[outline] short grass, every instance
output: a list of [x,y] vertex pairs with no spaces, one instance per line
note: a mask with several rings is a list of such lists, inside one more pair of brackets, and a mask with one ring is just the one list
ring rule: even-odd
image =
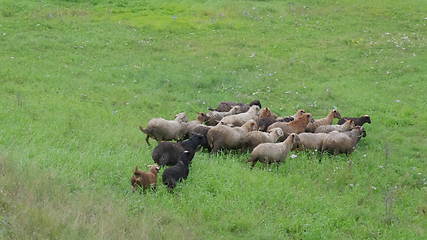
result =
[[[425,239],[427,234],[427,135],[426,92],[427,88],[427,2],[423,0],[341,1],[319,0],[285,1],[197,1],[193,0],[159,1],[114,0],[70,1],[0,0],[0,153],[5,157],[1,160],[0,191],[0,239],[11,239],[271,239]],[[157,192],[144,195],[130,193],[129,177],[135,165],[142,167],[151,162],[151,149],[137,128],[153,117],[171,118],[178,112],[184,111],[192,117],[223,100],[248,101],[258,99],[279,114],[288,115],[300,107],[322,118],[334,106],[345,116],[371,115],[373,123],[366,127],[368,135],[350,157],[325,155],[320,165],[317,156],[309,152],[297,153],[298,157],[290,159],[277,170],[270,171],[259,164],[252,172],[245,163],[249,154],[229,153],[212,156],[203,152],[196,155],[188,180],[170,194],[161,186]]]

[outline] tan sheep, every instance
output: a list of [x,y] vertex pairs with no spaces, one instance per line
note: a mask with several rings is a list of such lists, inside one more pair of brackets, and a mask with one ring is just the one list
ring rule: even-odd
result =
[[252,162],[251,169],[258,161],[263,162],[269,164],[273,163],[277,163],[277,168],[281,161],[285,160],[289,152],[293,148],[294,144],[299,144],[299,138],[297,134],[293,133],[286,138],[286,140],[280,143],[263,143],[254,148],[254,150],[252,151],[250,159],[246,162]]
[[240,126],[244,125],[247,121],[252,120],[256,120],[258,117],[258,113],[260,109],[258,105],[252,105],[247,112],[234,115],[227,116],[222,119],[219,124],[227,125],[232,126]]
[[148,122],[148,126],[145,129],[141,126],[139,127],[141,131],[147,135],[146,141],[149,146],[149,137],[153,138],[158,141],[179,140],[183,138],[187,132],[187,125],[188,119],[185,113],[180,113],[176,115],[175,120],[166,120],[162,118],[156,118],[152,119]]
[[294,146],[294,149],[303,150],[316,150],[321,151],[322,149],[323,141],[327,135],[326,133],[299,133],[298,136],[300,140],[300,143]]
[[249,132],[246,136],[244,141],[245,143],[245,148],[252,150],[257,146],[262,143],[276,143],[280,137],[282,137],[284,133],[283,132],[281,128],[274,128],[268,133],[260,131],[255,131]]
[[242,147],[243,140],[247,133],[256,130],[257,126],[255,120],[250,120],[240,127],[232,127],[225,125],[218,125],[209,130],[207,134],[208,142],[213,153],[214,153],[221,149],[236,149]]
[[313,123],[309,123],[307,127],[306,128],[306,132],[314,132],[319,126],[326,125],[331,125],[333,121],[334,118],[340,119],[341,117],[340,113],[335,109],[334,109],[324,118],[316,120],[315,119]]
[[207,114],[199,112],[196,119],[191,121],[186,124],[187,129],[187,133],[189,133],[193,131],[196,128],[202,125],[202,126],[206,126],[203,123],[208,120],[208,118]]
[[342,125],[323,125],[316,128],[315,133],[328,133],[334,131],[342,132],[349,131],[355,127],[355,124],[353,120],[348,120]]
[[239,106],[234,106],[227,112],[212,111],[207,113],[206,115],[207,117],[206,122],[205,120],[206,125],[210,126],[214,126],[218,124],[224,117],[237,114],[239,111],[241,107]]
[[366,136],[363,127],[357,126],[350,131],[346,132],[340,132],[334,131],[330,133],[324,138],[322,146],[322,151],[326,151],[333,154],[345,153],[347,155],[354,151],[356,145],[361,138],[362,137]]
[[312,117],[310,113],[304,113],[294,120],[290,122],[277,122],[273,124],[268,127],[268,131],[272,130],[271,129],[279,127],[283,130],[284,135],[281,139],[285,138],[292,133],[300,133],[304,132],[306,127],[312,119]]

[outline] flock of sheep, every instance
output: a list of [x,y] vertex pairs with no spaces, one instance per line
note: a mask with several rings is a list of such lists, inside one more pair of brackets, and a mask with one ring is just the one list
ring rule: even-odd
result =
[[[311,114],[299,109],[293,116],[280,117],[271,112],[269,108],[262,108],[259,99],[248,104],[229,102],[221,102],[215,109],[210,108],[208,113],[198,113],[197,120],[189,121],[185,113],[178,113],[174,120],[166,120],[162,118],[155,118],[150,120],[146,128],[140,127],[141,131],[146,134],[146,141],[149,145],[149,138],[157,139],[158,145],[153,149],[152,158],[156,164],[149,166],[150,170],[146,172],[136,168],[131,179],[133,190],[141,187],[144,191],[150,187],[155,188],[157,181],[157,174],[162,166],[171,166],[163,171],[162,178],[163,183],[171,190],[176,186],[177,182],[187,178],[192,160],[197,150],[202,147],[211,153],[215,153],[221,150],[238,149],[252,152],[249,161],[252,169],[258,161],[269,164],[276,163],[278,167],[280,162],[284,161],[291,150],[312,150],[334,154],[344,153],[349,154],[354,150],[359,140],[367,135],[362,124],[372,122],[367,114],[358,118],[341,117],[340,113],[334,109],[330,111],[326,117],[319,119],[313,119]],[[334,118],[339,119],[338,124],[332,125]],[[174,139],[178,142],[169,142]]]

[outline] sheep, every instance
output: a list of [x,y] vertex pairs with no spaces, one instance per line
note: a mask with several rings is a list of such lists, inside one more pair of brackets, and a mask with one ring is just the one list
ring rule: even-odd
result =
[[187,131],[187,125],[188,119],[185,113],[180,113],[176,115],[175,120],[166,120],[162,118],[156,118],[152,119],[148,122],[148,126],[145,129],[141,126],[139,127],[141,131],[147,135],[146,140],[147,144],[150,145],[149,140],[150,137],[158,141],[171,140],[178,140],[182,139],[185,135]]
[[133,175],[131,178],[132,191],[135,192],[138,187],[142,187],[143,188],[143,192],[145,193],[147,188],[150,187],[154,190],[155,190],[157,182],[157,174],[159,170],[160,169],[158,165],[149,165],[150,170],[149,172],[139,171],[137,165],[134,171]]
[[249,132],[246,136],[244,140],[244,146],[249,149],[252,150],[258,145],[262,143],[273,143],[277,142],[278,139],[283,136],[283,132],[281,128],[274,128],[268,133],[267,133],[260,131],[255,131]]
[[[259,131],[267,131],[268,127],[272,124],[276,122],[290,122],[297,118],[299,116],[306,112],[303,110],[298,110],[295,115],[286,117],[276,117],[273,114],[273,117],[267,118],[263,118],[258,121]],[[273,119],[274,116],[275,118]]]
[[175,188],[177,182],[187,179],[189,172],[189,163],[191,158],[191,154],[189,151],[185,151],[180,154],[179,160],[176,165],[175,165],[164,170],[164,171],[162,175],[162,179],[163,183],[167,186],[168,190],[171,191]]
[[210,126],[200,125],[192,130],[189,134],[190,137],[197,134],[202,136],[202,140],[200,145],[205,149],[207,149],[210,153],[211,149],[207,139],[207,135],[208,131],[213,127]]
[[293,133],[286,138],[286,140],[280,143],[263,143],[254,148],[255,149],[251,152],[251,156],[247,162],[252,162],[251,169],[253,168],[258,161],[270,164],[273,163],[277,163],[277,169],[281,161],[285,160],[289,152],[293,148],[294,144],[299,144],[299,138],[297,134]]
[[276,122],[276,120],[277,116],[271,112],[269,108],[267,107],[268,108],[264,108],[259,111],[257,125],[258,123],[258,130],[261,131],[265,132],[267,130],[268,126],[275,122]]
[[268,131],[269,131],[274,128],[278,127],[282,129],[284,134],[279,140],[281,141],[282,140],[292,133],[300,133],[304,132],[307,125],[312,121],[312,117],[310,113],[304,113],[298,117],[294,120],[290,122],[277,122],[273,124],[268,127]]
[[237,126],[237,127],[241,126],[251,119],[253,120],[257,119],[258,115],[258,113],[260,109],[258,105],[254,105],[250,107],[250,108],[247,112],[234,115],[227,116],[222,119],[219,124],[227,125],[232,126]]
[[206,118],[205,124],[209,126],[214,126],[218,124],[224,117],[236,114],[238,114],[240,109],[240,106],[235,106],[231,108],[230,111],[226,112],[212,111],[207,113],[206,115],[207,119]]
[[187,135],[197,127],[203,125],[203,123],[207,121],[210,118],[207,115],[207,114],[199,112],[196,119],[191,121],[186,124],[187,131]]
[[156,163],[161,167],[166,165],[171,166],[175,165],[178,161],[180,155],[184,150],[189,151],[191,156],[190,163],[198,147],[203,141],[203,136],[199,135],[194,135],[189,139],[179,143],[171,142],[161,142],[153,149],[152,154],[152,160]]
[[342,132],[349,131],[355,127],[354,121],[352,120],[348,120],[342,125],[323,125],[316,128],[315,133],[328,133],[334,131]]
[[329,134],[326,133],[299,133],[298,136],[301,142],[294,146],[293,151],[294,149],[301,150],[314,150],[321,151],[322,149],[323,142],[324,138]]
[[345,121],[350,119],[354,121],[355,126],[362,126],[366,123],[372,124],[371,123],[371,121],[370,116],[366,115],[364,115],[358,118],[346,117],[341,118],[338,122],[339,126],[340,125],[346,122]]
[[361,138],[362,137],[366,136],[366,132],[364,130],[362,126],[357,126],[350,131],[346,132],[340,132],[334,131],[330,133],[324,138],[322,146],[322,151],[326,151],[332,154],[344,153],[347,155],[354,151],[356,145]]
[[225,125],[218,125],[209,130],[207,134],[208,142],[211,148],[211,152],[214,153],[221,149],[234,149],[238,148],[242,146],[243,140],[247,133],[256,130],[256,123],[254,120],[250,120],[240,127],[232,127]]
[[313,132],[315,131],[317,127],[324,125],[331,125],[333,121],[334,118],[336,118],[340,119],[341,117],[340,113],[335,109],[333,109],[326,117],[321,119],[316,120],[315,119],[313,123],[309,123],[307,127],[306,128],[306,132]]
[[240,106],[239,112],[237,113],[243,113],[247,111],[248,111],[251,106],[256,105],[260,107],[258,108],[261,108],[261,104],[259,100],[254,100],[248,104],[231,102],[221,102],[218,106],[218,107],[214,109],[212,108],[207,109],[211,111],[225,112],[229,111],[233,106]]

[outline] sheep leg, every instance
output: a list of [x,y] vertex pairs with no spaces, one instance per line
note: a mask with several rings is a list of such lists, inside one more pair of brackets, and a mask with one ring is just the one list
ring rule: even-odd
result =
[[149,140],[150,136],[148,134],[146,137],[146,143],[150,146]]

